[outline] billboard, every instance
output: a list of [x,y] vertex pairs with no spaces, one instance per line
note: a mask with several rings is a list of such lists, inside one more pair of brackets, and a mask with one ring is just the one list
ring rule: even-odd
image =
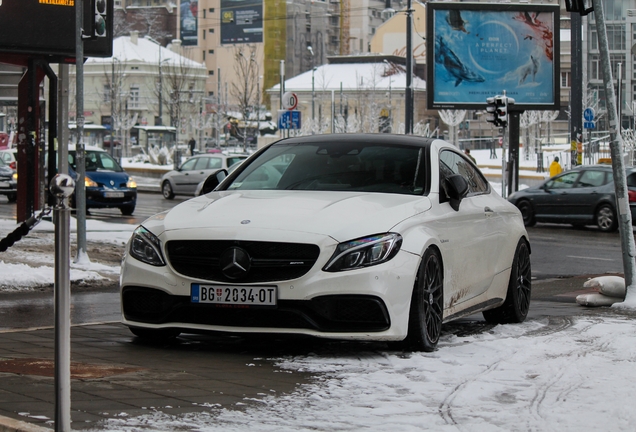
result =
[[180,5],[180,39],[182,42],[182,46],[194,46],[198,45],[198,0],[181,0]]
[[221,0],[221,44],[256,43],[263,42],[263,0]]
[[559,84],[559,5],[463,3],[447,3],[427,2],[427,105],[429,109],[484,109],[487,98],[505,93],[515,99],[515,110],[558,110],[560,105]]
[[[0,52],[27,54],[75,57],[76,50],[75,33],[75,0],[0,0]],[[105,15],[105,37],[98,37],[84,40],[84,55],[88,57],[112,57],[113,21],[113,1],[107,1]],[[92,9],[91,0],[83,0],[84,24],[84,29],[90,29],[95,18],[95,13]]]

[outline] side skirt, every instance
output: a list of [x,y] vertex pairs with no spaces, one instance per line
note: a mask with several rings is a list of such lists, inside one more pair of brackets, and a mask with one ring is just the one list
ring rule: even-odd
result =
[[466,309],[460,311],[452,315],[450,315],[444,318],[443,323],[451,321],[467,316],[471,315],[478,312],[502,305],[506,299],[498,298],[493,298],[481,303],[475,305]]

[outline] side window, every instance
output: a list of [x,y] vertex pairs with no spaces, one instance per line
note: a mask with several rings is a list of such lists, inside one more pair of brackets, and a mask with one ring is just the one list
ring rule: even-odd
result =
[[480,172],[463,156],[455,152],[448,150],[443,150],[440,154],[440,185],[443,179],[453,174],[458,174],[465,178],[468,184],[469,188],[468,196],[481,194],[489,192],[489,184]]
[[207,168],[210,169],[218,169],[222,168],[222,159],[218,158],[208,158],[208,164]]
[[627,177],[627,186],[630,187],[636,187],[636,173],[633,173]]
[[606,172],[604,171],[587,170],[583,172],[576,186],[579,187],[594,187],[601,186],[607,183],[606,178]]
[[181,170],[184,171],[189,171],[194,169],[198,159],[201,159],[199,158],[192,158],[183,163],[182,167],[181,165]]
[[570,172],[555,178],[546,184],[547,189],[561,189],[572,188],[578,177],[580,173],[578,172]]
[[201,157],[200,158],[196,158],[196,164],[194,169],[197,170],[201,170],[208,169],[208,162],[207,158]]

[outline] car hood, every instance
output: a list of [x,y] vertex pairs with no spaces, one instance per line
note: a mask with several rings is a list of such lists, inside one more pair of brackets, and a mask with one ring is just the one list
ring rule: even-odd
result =
[[[125,185],[128,180],[130,176],[126,172],[104,171],[86,171],[85,175],[92,180],[99,184],[103,184],[105,188],[112,188],[119,189],[121,184]],[[77,174],[71,176],[76,179]]]
[[279,232],[275,236],[282,237],[281,233],[286,232],[308,233],[329,236],[338,241],[389,231],[398,223],[430,208],[431,203],[428,197],[396,194],[310,191],[223,191],[212,193],[183,202],[165,214],[161,223],[164,231],[191,229],[200,231],[204,229],[219,229],[228,236],[243,235],[248,231]]

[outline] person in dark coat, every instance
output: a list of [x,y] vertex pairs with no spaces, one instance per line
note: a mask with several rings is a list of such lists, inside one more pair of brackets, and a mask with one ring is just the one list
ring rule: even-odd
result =
[[196,142],[192,136],[188,143],[191,155],[194,155],[194,151],[196,146]]

